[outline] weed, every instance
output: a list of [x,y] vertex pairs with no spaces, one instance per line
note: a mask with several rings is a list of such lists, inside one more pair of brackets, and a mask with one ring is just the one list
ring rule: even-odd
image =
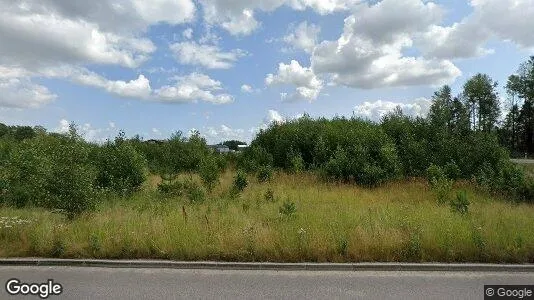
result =
[[342,238],[338,240],[337,245],[337,253],[342,256],[346,256],[348,251],[348,241],[346,238]]
[[279,208],[279,213],[284,216],[289,217],[293,217],[295,214],[297,210],[295,203],[288,200],[286,200]]
[[261,166],[258,171],[257,176],[258,181],[261,183],[263,183],[271,180],[272,176],[272,170],[270,166]]
[[465,191],[458,191],[455,199],[450,201],[450,205],[453,210],[454,211],[459,213],[463,215],[468,213],[468,209],[470,204],[467,194]]
[[275,200],[274,191],[270,188],[265,192],[264,197],[265,201],[268,202],[275,202]]

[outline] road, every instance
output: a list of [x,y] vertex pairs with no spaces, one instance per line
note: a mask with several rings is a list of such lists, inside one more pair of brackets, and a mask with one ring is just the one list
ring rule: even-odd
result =
[[64,267],[44,267],[2,266],[0,270],[0,280],[2,284],[0,299],[40,299],[35,296],[8,296],[5,285],[9,278],[17,278],[24,282],[45,282],[50,278],[63,286],[64,292],[59,296],[51,296],[47,299],[207,299],[212,298],[235,299],[398,299],[483,299],[483,285],[488,284],[534,284],[534,273],[446,272],[410,272],[362,271],[356,272],[344,271],[267,271],[154,269],[126,268]]
[[534,164],[534,159],[511,159],[512,162],[519,164]]

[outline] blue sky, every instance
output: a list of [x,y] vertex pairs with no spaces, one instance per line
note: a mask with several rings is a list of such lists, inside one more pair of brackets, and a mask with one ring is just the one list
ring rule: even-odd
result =
[[486,73],[499,82],[503,101],[506,96],[502,86],[519,65],[534,53],[534,0],[482,0],[460,1],[385,0],[379,1],[343,0],[160,0],[147,2],[142,0],[103,0],[98,2],[47,0],[0,1],[0,122],[11,124],[44,125],[50,131],[64,131],[68,122],[76,122],[88,140],[101,141],[114,136],[122,129],[130,136],[138,133],[145,138],[165,138],[178,129],[186,133],[195,128],[212,143],[230,139],[250,140],[256,131],[270,122],[297,117],[305,112],[313,116],[356,115],[375,120],[398,104],[410,115],[426,115],[433,92],[441,85],[449,83],[457,94],[467,78],[479,72]]

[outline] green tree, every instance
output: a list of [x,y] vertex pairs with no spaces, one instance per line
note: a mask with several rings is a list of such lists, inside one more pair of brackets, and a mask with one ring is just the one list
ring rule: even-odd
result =
[[238,146],[241,145],[247,145],[247,143],[241,141],[235,140],[229,140],[231,141],[226,141],[221,144],[228,146],[229,149],[231,150],[238,151]]
[[521,144],[520,148],[529,153],[534,153],[534,110],[533,106],[534,98],[534,56],[531,56],[528,61],[521,64],[516,74],[510,76],[506,87],[509,95],[512,95],[516,105],[519,107],[519,101],[522,101],[523,103],[519,112],[517,126],[518,144]]
[[472,130],[479,130],[487,132],[490,132],[495,130],[500,112],[500,108],[498,96],[496,91],[497,83],[492,80],[488,75],[479,73],[471,78],[464,84],[463,93],[464,101],[469,113]]

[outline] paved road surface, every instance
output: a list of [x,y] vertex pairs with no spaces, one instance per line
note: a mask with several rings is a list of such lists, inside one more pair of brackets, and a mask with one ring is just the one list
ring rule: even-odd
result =
[[534,159],[511,159],[512,162],[520,164],[534,164]]
[[53,296],[48,299],[201,299],[214,298],[237,299],[372,299],[483,299],[483,284],[534,284],[534,273],[429,272],[382,272],[363,271],[359,272],[313,271],[261,271],[215,270],[147,269],[75,267],[35,267],[5,266],[0,268],[0,280],[2,287],[0,299],[40,299],[36,297],[9,297],[5,289],[6,282],[11,278],[17,278],[24,282],[45,282],[48,278],[62,284],[65,292],[60,296]]

